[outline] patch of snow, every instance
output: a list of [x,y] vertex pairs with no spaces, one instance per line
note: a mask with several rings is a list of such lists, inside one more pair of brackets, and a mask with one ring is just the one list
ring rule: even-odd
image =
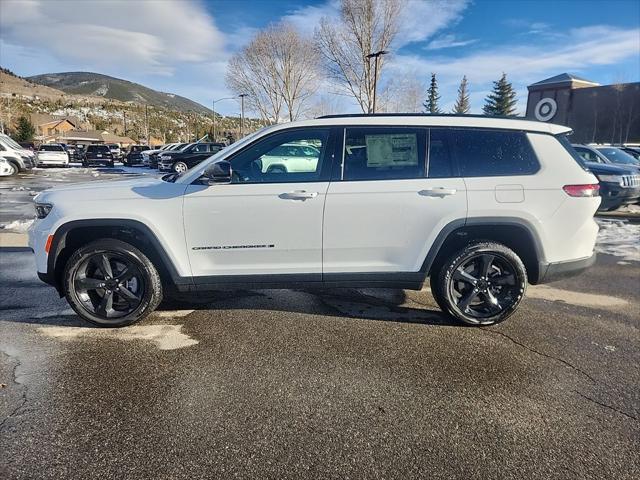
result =
[[103,329],[84,327],[68,327],[64,326],[58,327],[39,327],[39,332],[50,337],[63,340],[72,340],[82,338],[88,338],[100,340],[111,339],[126,341],[142,340],[154,343],[157,348],[161,350],[172,350],[187,347],[198,344],[198,340],[193,339],[188,335],[182,332],[182,325],[137,325],[116,329]]
[[0,226],[3,230],[17,232],[21,233],[25,233],[28,229],[33,223],[34,219],[28,220],[15,220],[7,224]]
[[628,261],[640,261],[640,225],[631,223],[625,220],[597,219],[600,229],[596,244],[596,252],[618,256]]
[[640,205],[627,205],[623,207],[622,207],[617,210],[617,212],[623,212],[635,214],[640,214]]

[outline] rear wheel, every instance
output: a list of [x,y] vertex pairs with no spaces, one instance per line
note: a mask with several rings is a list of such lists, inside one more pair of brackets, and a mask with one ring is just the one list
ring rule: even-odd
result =
[[90,323],[103,327],[119,327],[132,324],[144,318],[154,310],[162,300],[162,285],[157,270],[150,260],[139,250],[132,245],[116,239],[100,239],[78,249],[67,262],[64,273],[64,290],[66,298],[70,305],[79,316]]
[[442,266],[439,272],[431,277],[431,287],[434,298],[444,311],[468,325],[483,326],[495,324],[505,320],[515,312],[526,291],[527,279],[526,270],[520,258],[510,249],[502,244],[491,242],[471,243],[452,255]]

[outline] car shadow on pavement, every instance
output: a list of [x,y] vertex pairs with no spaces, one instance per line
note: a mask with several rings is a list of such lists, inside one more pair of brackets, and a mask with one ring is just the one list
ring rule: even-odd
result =
[[264,310],[311,315],[318,315],[369,320],[444,326],[463,326],[439,310],[408,296],[405,291],[394,289],[314,289],[312,290],[221,290],[168,298],[159,306],[158,311],[186,310]]

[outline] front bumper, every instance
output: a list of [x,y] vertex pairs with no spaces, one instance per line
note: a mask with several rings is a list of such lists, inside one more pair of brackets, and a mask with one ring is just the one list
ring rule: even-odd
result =
[[169,162],[163,162],[165,161],[158,163],[158,169],[161,171],[171,172],[173,168],[174,163],[173,161]]
[[539,270],[539,275],[536,284],[546,283],[578,275],[594,265],[596,260],[597,255],[595,252],[589,257],[564,262],[548,263],[539,262],[538,266]]
[[602,200],[600,207],[601,210],[627,205],[636,203],[640,197],[640,187],[630,188],[625,188],[615,184],[605,183],[604,185],[601,183],[604,187],[600,193]]

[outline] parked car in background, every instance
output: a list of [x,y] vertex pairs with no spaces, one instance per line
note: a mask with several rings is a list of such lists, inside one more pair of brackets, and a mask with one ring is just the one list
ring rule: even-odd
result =
[[120,146],[117,144],[107,144],[114,159],[115,159],[119,160],[122,156],[122,152]]
[[37,166],[58,166],[67,167],[70,162],[70,156],[69,154],[62,144],[57,144],[54,143],[50,144],[42,144],[37,151]]
[[144,165],[150,168],[158,168],[159,156],[166,152],[176,152],[181,150],[187,147],[190,143],[175,143],[177,144],[172,144],[167,148],[161,151],[150,153],[148,157],[147,163]]
[[628,154],[634,157],[635,159],[640,161],[640,147],[634,147],[624,146],[619,148]]
[[150,148],[146,145],[133,145],[129,147],[127,152],[123,158],[123,163],[128,166],[142,165],[143,159],[142,152]]
[[210,143],[202,142],[191,144],[179,151],[173,152],[165,152],[159,155],[158,170],[163,171],[181,173],[186,171],[222,149],[224,145],[220,143]]
[[77,162],[81,162],[83,161],[86,150],[86,145],[82,144],[76,144],[75,147],[74,160]]
[[316,170],[315,162],[319,155],[318,147],[311,145],[289,144],[284,144],[261,157],[260,162],[263,173],[302,173]]
[[13,166],[8,160],[1,156],[0,157],[0,177],[5,176],[11,176],[17,174],[17,171]]
[[84,154],[83,161],[83,166],[86,167],[93,165],[103,165],[109,167],[114,167],[114,159],[109,147],[106,145],[88,145]]
[[36,150],[35,144],[32,142],[18,142],[18,144],[22,147],[27,150],[34,151]]
[[170,148],[172,146],[177,144],[175,143],[169,143],[171,144],[166,144],[158,147],[143,151],[142,153],[143,159],[143,165],[148,166],[149,164],[149,156],[155,153],[157,153],[165,150]]
[[30,150],[25,149],[6,134],[0,134],[0,153],[12,166],[17,172],[23,172],[33,168],[36,164],[35,153]]
[[598,209],[600,211],[613,211],[623,206],[636,203],[640,198],[640,175],[636,167],[629,165],[612,164],[602,153],[592,147],[581,145],[572,145],[576,158],[583,166],[594,174],[598,178],[600,186],[600,194],[602,201]]
[[616,164],[634,167],[640,169],[640,162],[630,155],[619,148],[608,146],[598,146],[578,144],[572,145],[575,149],[585,161],[599,163]]

